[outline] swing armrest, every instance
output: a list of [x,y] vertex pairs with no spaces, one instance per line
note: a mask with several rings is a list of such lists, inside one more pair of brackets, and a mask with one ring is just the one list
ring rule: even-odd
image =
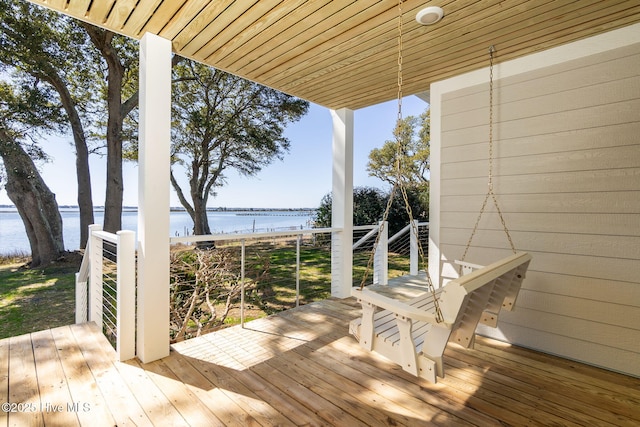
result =
[[[360,303],[364,302],[389,311],[393,313],[397,316],[408,318],[419,321],[423,321],[432,324],[442,323],[436,319],[435,313],[419,309],[408,304],[385,296],[369,290],[365,288],[361,290],[358,288],[352,288],[351,295],[356,298]],[[451,325],[446,324],[447,327],[451,328]]]
[[466,274],[470,272],[484,268],[485,266],[477,264],[475,264],[460,260],[454,260],[454,264],[461,266],[464,270]]

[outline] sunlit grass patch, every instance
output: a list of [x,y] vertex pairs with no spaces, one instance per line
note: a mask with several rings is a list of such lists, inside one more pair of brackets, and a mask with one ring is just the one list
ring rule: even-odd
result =
[[79,267],[74,261],[58,263],[48,267],[39,269],[29,269],[25,267],[27,260],[23,259],[18,262],[0,264],[0,338],[4,338],[74,323],[75,279],[75,273]]

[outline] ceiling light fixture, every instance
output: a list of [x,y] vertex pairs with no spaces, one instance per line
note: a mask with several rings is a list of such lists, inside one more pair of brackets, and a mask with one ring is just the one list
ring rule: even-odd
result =
[[431,6],[423,9],[419,11],[416,15],[416,20],[419,24],[426,25],[431,25],[436,23],[440,21],[444,16],[444,12],[442,8],[435,6]]

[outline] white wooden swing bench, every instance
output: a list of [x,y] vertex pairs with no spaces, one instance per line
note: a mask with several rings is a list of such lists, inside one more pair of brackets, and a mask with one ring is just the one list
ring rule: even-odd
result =
[[352,288],[352,294],[362,305],[362,317],[350,322],[350,332],[365,349],[376,352],[399,364],[406,371],[435,383],[436,376],[445,377],[442,358],[447,343],[451,341],[468,348],[473,346],[476,328],[479,322],[496,327],[500,309],[512,310],[531,258],[527,252],[520,252],[485,267],[466,264],[467,270],[469,266],[479,268],[448,283],[436,292],[443,321],[438,322],[432,292],[427,292],[406,302],[399,301],[367,289]]

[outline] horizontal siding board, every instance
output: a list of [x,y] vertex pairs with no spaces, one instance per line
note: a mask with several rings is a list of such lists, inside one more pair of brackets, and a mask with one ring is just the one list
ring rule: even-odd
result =
[[566,315],[540,311],[522,307],[518,307],[517,311],[501,313],[500,318],[499,328],[507,324],[520,327],[529,328],[579,340],[597,342],[602,345],[615,349],[636,352],[640,351],[640,331],[601,322],[588,320]]
[[[518,296],[517,303],[517,311],[528,312],[535,312],[540,319],[547,317],[554,317],[549,314],[560,316],[562,318],[553,321],[559,325],[550,324],[546,327],[538,329],[558,331],[564,327],[563,323],[568,323],[569,319],[588,321],[594,324],[590,327],[595,328],[595,324],[607,325],[608,330],[628,327],[636,338],[632,344],[624,348],[630,349],[634,348],[640,352],[640,306],[613,304],[596,300],[591,300],[573,296],[563,296],[555,294],[547,294],[526,289],[522,289]],[[504,320],[511,323],[522,322],[521,313],[505,314]],[[501,312],[500,319],[504,318]],[[566,332],[562,335],[571,335]],[[607,345],[613,345],[610,341]],[[614,335],[613,339],[618,339]]]
[[[514,214],[504,213],[504,218],[508,228],[513,232],[518,232],[572,234],[606,235],[634,237],[640,236],[640,230],[637,214],[613,214],[605,215],[572,213],[568,214],[548,213],[528,213]],[[479,214],[468,212],[451,212],[442,214],[441,229],[444,234],[449,229],[457,228],[471,231]],[[479,230],[503,230],[497,214],[487,210],[480,219]]]
[[[606,303],[622,305],[630,305],[634,307],[640,307],[640,287],[636,282],[618,281],[607,279],[583,277],[528,269],[522,288],[538,292],[570,297],[579,296],[584,299],[601,301]],[[443,275],[449,280],[457,277],[459,273],[455,266],[447,261],[443,261]],[[491,258],[484,262],[480,256],[467,259],[469,260],[484,263],[492,262]]]
[[[563,111],[539,115],[508,121],[500,121],[496,116],[494,127],[494,141],[531,137],[562,132],[571,132],[577,129],[590,129],[630,123],[637,123],[640,106],[640,99],[627,100],[612,104],[589,106],[577,110]],[[488,140],[489,127],[488,122],[484,124],[443,132],[442,137],[446,147],[484,142]]]
[[[529,268],[533,271],[553,273],[560,276],[571,275],[578,277],[636,283],[640,274],[640,261],[633,259],[605,258],[593,256],[563,254],[542,252],[531,252],[533,259]],[[511,253],[505,239],[505,243],[502,247],[496,248],[484,246],[472,245],[467,254],[466,261],[478,264],[487,265]],[[452,245],[442,244],[442,248],[449,260],[459,259],[462,255],[465,247],[461,245]],[[448,275],[447,271],[443,269],[443,276]]]
[[502,98],[502,102],[508,102],[533,96],[557,93],[567,90],[576,89],[585,85],[595,85],[638,76],[636,71],[640,65],[640,48],[637,44],[614,49],[606,52],[577,59],[550,67],[546,67],[501,79],[507,98]]
[[[501,194],[499,198],[501,209],[506,212],[525,213],[571,213],[592,214],[596,213],[605,214],[619,213],[624,214],[640,214],[640,191],[610,191],[574,193],[573,197],[569,197],[564,193],[544,193],[541,189],[541,193],[523,194]],[[440,203],[442,212],[477,212],[483,201],[485,195],[469,195],[464,197],[450,196],[441,196]]]
[[615,281],[607,279],[599,279],[574,276],[561,275],[554,273],[534,271],[527,272],[527,280],[524,282],[523,287],[541,292],[566,296],[571,296],[580,295],[582,298],[601,301],[614,304],[629,305],[636,307],[640,307],[640,287],[634,282],[629,282]]
[[[562,253],[613,258],[640,259],[640,236],[623,236],[584,234],[530,232],[510,231],[511,236],[520,251],[543,252],[552,248],[555,253]],[[501,230],[478,230],[474,241],[488,247],[501,247],[505,241],[505,233]],[[453,228],[444,230],[442,234],[441,242],[445,244],[460,245],[466,245],[470,235],[470,230]]]
[[[557,173],[631,168],[640,168],[640,144],[631,145],[549,153],[533,154],[526,156],[507,158],[501,158],[494,166],[493,172],[496,176],[513,175]],[[450,179],[485,176],[488,170],[487,160],[474,160],[442,165],[442,179]]]
[[[552,193],[577,193],[607,191],[640,191],[640,168],[585,171],[574,171],[555,173],[503,176],[494,176],[494,190],[496,194],[518,194],[539,193],[543,190]],[[486,194],[487,188],[487,177],[471,178],[448,179],[441,182],[442,194],[461,196]]]
[[[507,123],[535,117],[547,117],[551,114],[574,111],[579,112],[592,108],[611,105],[635,100],[640,97],[640,76],[637,75],[626,79],[581,87],[571,90],[564,89],[559,93],[541,95],[533,93],[531,98],[514,101],[506,103],[501,99],[502,103],[494,106],[494,123]],[[488,124],[488,97],[484,102],[484,108],[449,115],[442,118],[442,129],[446,131],[454,131],[458,129],[471,128]],[[501,87],[496,87],[495,91],[501,91]]]
[[[574,151],[611,148],[625,146],[635,146],[640,153],[638,134],[640,136],[640,123],[636,121],[594,128],[578,129],[560,132],[537,135],[531,135],[509,139],[502,139],[495,142],[496,153],[499,157],[504,158],[534,155],[546,153],[564,153]],[[488,137],[484,134],[484,141],[451,146],[441,149],[442,164],[479,160],[488,161]]]
[[[529,325],[517,325],[501,322],[496,330],[480,324],[479,333],[482,335],[508,341],[526,347],[532,348],[552,354],[575,360],[584,361],[589,364],[640,377],[640,365],[638,361],[638,352],[616,348],[600,344],[596,342],[583,340],[535,329]],[[619,333],[625,333],[622,329]]]
[[[519,76],[496,80],[494,84],[494,90],[500,94],[500,109],[518,114],[522,113],[522,109],[512,108],[524,102],[536,107],[559,109],[562,106],[585,98],[584,94],[593,93],[594,96],[588,98],[589,105],[596,105],[604,103],[614,95],[605,93],[606,87],[616,91],[630,83],[637,85],[638,75],[637,71],[640,67],[640,55],[630,55],[610,61],[591,63],[580,68],[568,67],[562,72],[556,72],[556,68],[545,69]],[[489,96],[488,85],[483,83],[463,92],[470,92],[469,97],[459,96],[451,97],[443,102],[447,112],[443,117],[443,130],[451,130],[468,126],[468,116],[474,117],[478,115],[486,121]],[[465,121],[454,120],[459,114],[465,114]],[[556,102],[550,105],[546,100],[553,97]],[[563,95],[562,102],[557,103],[557,95]]]
[[[513,86],[519,89],[524,85],[532,85],[545,93],[552,93],[559,88],[574,88],[588,77],[591,82],[603,82],[635,76],[640,59],[640,48],[636,43],[600,53],[597,55],[591,55],[554,65],[545,67],[500,79],[501,87],[506,90]],[[445,115],[474,109],[485,104],[480,101],[483,93],[488,93],[488,84],[483,84],[469,86],[452,92],[443,94],[442,102],[446,109]],[[517,90],[511,90],[502,94],[504,102],[529,96],[525,92],[521,93]]]

